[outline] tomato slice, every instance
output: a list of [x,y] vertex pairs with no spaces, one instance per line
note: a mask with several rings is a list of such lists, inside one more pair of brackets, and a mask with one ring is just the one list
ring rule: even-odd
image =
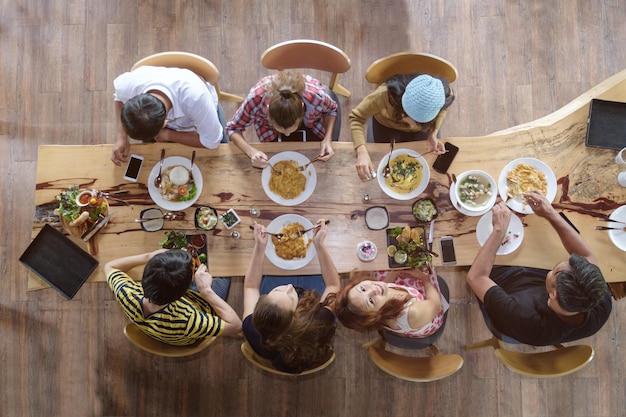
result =
[[186,196],[188,193],[188,187],[185,185],[181,185],[180,187],[179,185],[177,192],[179,196]]

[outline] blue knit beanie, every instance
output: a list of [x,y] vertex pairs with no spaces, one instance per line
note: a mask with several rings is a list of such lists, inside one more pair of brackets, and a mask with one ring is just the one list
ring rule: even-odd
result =
[[408,84],[402,97],[402,105],[406,114],[414,120],[420,123],[426,123],[432,121],[438,114],[445,103],[445,92],[441,81],[429,75],[420,75],[415,78]]

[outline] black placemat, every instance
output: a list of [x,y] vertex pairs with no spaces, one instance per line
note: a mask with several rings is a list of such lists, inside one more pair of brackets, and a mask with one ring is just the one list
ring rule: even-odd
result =
[[98,265],[97,260],[67,237],[50,225],[46,224],[18,260],[67,299],[72,299]]
[[626,103],[609,101],[596,99],[592,99],[590,103],[590,109],[587,129],[586,144],[588,146],[620,150],[626,146]]

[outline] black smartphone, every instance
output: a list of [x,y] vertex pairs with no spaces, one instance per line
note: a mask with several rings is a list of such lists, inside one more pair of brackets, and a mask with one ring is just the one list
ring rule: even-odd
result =
[[438,156],[432,166],[434,170],[440,173],[445,174],[450,166],[459,150],[458,147],[448,142],[444,142],[444,146],[447,152]]
[[135,182],[137,181],[144,159],[143,156],[132,154],[130,157],[125,174],[124,175],[124,179],[128,181]]
[[442,263],[444,265],[456,265],[456,257],[453,238],[452,236],[443,236],[440,240]]

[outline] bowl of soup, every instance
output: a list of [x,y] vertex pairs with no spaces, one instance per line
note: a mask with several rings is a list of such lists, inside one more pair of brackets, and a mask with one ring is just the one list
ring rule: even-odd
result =
[[471,170],[463,173],[457,176],[457,181],[455,184],[456,197],[459,205],[466,210],[473,212],[481,212],[490,209],[495,203],[497,195],[497,185],[494,179],[486,172],[478,170]]

